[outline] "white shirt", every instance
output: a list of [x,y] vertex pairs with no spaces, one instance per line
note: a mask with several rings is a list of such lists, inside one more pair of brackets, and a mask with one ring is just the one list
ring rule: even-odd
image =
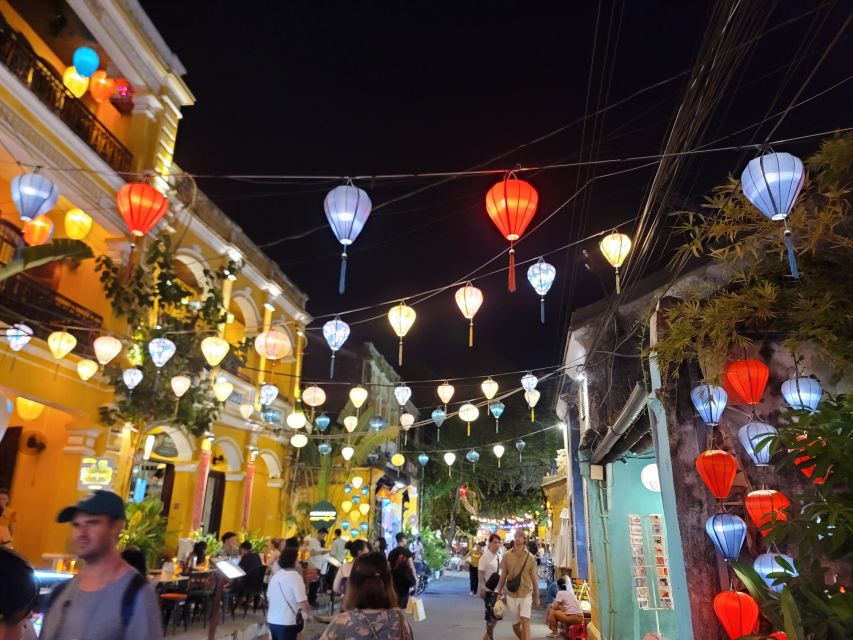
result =
[[297,570],[280,570],[272,576],[269,583],[267,595],[268,603],[267,622],[272,624],[285,625],[296,625],[296,613],[299,609],[299,603],[307,600],[304,582],[302,576]]
[[569,615],[583,615],[580,605],[572,589],[570,587],[565,590],[560,590],[556,593],[554,604],[560,608],[565,613]]
[[484,578],[486,581],[493,573],[498,572],[499,564],[499,556],[493,553],[487,548],[481,557],[478,566],[478,572],[483,572]]
[[423,544],[419,542],[415,542],[410,545],[410,550],[413,554],[413,560],[417,562],[423,561]]
[[[309,564],[313,567],[317,569],[322,573],[328,561],[326,555],[317,553],[317,554],[312,553],[309,559]],[[321,544],[319,540],[312,536],[308,538],[308,548],[310,552],[314,552],[322,550],[324,548]]]
[[347,553],[346,545],[346,541],[341,537],[335,539],[332,543],[332,556],[341,563],[345,562]]

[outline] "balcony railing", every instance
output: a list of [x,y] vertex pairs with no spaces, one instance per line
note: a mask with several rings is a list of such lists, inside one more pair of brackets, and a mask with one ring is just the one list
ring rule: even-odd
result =
[[132,163],[132,155],[110,131],[89,110],[82,101],[74,97],[63,84],[61,76],[48,64],[36,55],[28,41],[19,33],[13,30],[0,15],[0,59],[4,65],[106,162],[118,172],[130,171]]

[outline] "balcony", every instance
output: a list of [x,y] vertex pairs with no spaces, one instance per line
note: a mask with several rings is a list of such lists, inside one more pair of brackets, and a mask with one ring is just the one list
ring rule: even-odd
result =
[[131,171],[132,155],[110,131],[93,115],[82,101],[74,97],[64,86],[60,75],[49,65],[36,55],[29,43],[21,34],[13,30],[0,14],[0,59],[5,66],[104,160],[108,164],[118,172]]

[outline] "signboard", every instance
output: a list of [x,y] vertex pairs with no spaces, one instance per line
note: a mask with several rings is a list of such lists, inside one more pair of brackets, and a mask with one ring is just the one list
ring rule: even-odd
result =
[[638,607],[644,610],[662,610],[674,608],[670,583],[668,560],[664,536],[662,518],[660,514],[641,515],[629,513],[629,535],[632,552],[633,577]]
[[114,461],[107,458],[87,458],[82,458],[78,480],[78,490],[88,492],[99,490],[112,490],[116,469]]
[[322,528],[330,528],[336,522],[337,513],[333,504],[327,501],[322,501],[315,504],[311,509],[309,513],[309,520],[313,527],[318,530]]

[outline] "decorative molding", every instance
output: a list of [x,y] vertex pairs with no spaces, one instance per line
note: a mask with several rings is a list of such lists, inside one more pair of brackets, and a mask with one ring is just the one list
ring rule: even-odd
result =
[[197,461],[192,463],[174,464],[174,468],[175,472],[192,473],[196,472],[198,467]]
[[226,473],[225,478],[226,482],[239,481],[244,481],[246,473],[244,472],[237,472],[235,473]]
[[266,486],[269,488],[283,488],[284,484],[284,480],[280,479],[275,479],[277,480],[270,480],[268,481]]

